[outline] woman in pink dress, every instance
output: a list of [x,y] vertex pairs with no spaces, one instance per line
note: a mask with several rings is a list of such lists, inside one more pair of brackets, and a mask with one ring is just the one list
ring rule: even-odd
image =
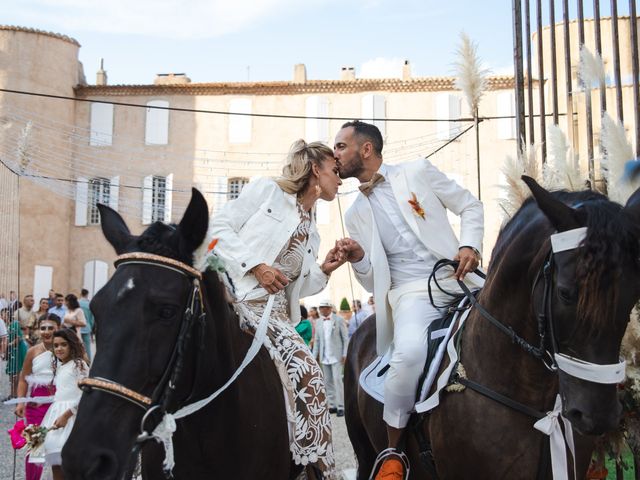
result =
[[[38,330],[40,342],[28,350],[20,375],[18,386],[18,402],[15,412],[18,417],[24,417],[27,424],[40,425],[53,400],[55,392],[53,367],[54,359],[53,352],[53,333],[58,330],[61,322],[60,318],[54,314],[47,314],[44,318],[40,316]],[[41,464],[30,463],[28,455],[25,460],[25,480],[40,480],[43,468]]]

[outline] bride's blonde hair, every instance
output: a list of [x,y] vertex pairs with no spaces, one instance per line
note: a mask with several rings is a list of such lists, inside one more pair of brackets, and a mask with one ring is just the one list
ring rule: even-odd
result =
[[327,156],[333,158],[333,151],[327,146],[320,142],[312,142],[307,144],[302,138],[293,143],[287,156],[286,163],[283,169],[281,177],[275,180],[282,190],[290,194],[296,194],[304,190],[308,184],[312,173],[312,165],[316,164],[319,168]]

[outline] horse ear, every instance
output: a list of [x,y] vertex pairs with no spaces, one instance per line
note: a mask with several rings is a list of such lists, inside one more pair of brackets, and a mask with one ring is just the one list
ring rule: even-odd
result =
[[130,242],[132,237],[126,224],[120,215],[114,209],[102,204],[97,204],[101,219],[101,227],[105,237],[114,248],[117,254],[120,254],[124,252],[125,248]]
[[184,241],[183,247],[189,252],[193,252],[204,240],[208,229],[209,219],[208,207],[206,201],[201,193],[196,189],[192,187],[192,196],[184,215],[179,225],[179,231],[181,242]]
[[554,197],[547,190],[542,187],[531,177],[524,175],[521,178],[528,186],[539,207],[556,229],[560,232],[570,230],[581,226],[575,210]]
[[638,188],[631,196],[628,200],[625,206],[623,211],[638,223],[640,223],[640,188]]

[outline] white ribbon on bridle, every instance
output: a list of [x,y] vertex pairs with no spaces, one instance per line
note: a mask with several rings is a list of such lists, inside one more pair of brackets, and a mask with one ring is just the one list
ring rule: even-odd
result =
[[[560,395],[557,395],[553,410],[547,413],[545,417],[535,423],[534,428],[550,437],[550,444],[553,480],[568,480],[568,469],[566,452],[567,446],[572,456],[573,470],[573,478],[576,479],[575,450],[572,427],[570,422],[562,416],[562,401]],[[555,353],[554,358],[560,370],[571,376],[592,382],[603,384],[616,384],[624,381],[626,363],[622,358],[619,363],[603,365],[596,364],[560,353]],[[553,254],[579,248],[586,237],[587,227],[582,227],[551,235],[551,246]]]
[[267,333],[267,329],[269,322],[269,318],[273,305],[275,296],[270,294],[264,311],[255,333],[254,338],[242,362],[238,368],[225,384],[208,397],[188,405],[173,413],[165,413],[161,421],[150,435],[163,445],[165,450],[165,458],[163,464],[165,471],[171,472],[175,464],[172,437],[176,429],[176,424],[175,420],[185,417],[199,410],[204,407],[212,401],[231,385],[242,372],[251,362],[257,354],[263,344]]

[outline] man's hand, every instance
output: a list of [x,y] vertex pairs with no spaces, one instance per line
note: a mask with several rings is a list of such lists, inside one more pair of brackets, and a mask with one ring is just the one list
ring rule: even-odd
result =
[[339,250],[339,255],[346,261],[353,263],[360,261],[364,256],[364,251],[359,243],[352,239],[348,238],[343,238],[345,239],[338,240],[336,244]]
[[262,263],[252,269],[250,273],[253,273],[261,287],[262,287],[270,294],[274,294],[283,289],[288,285],[289,279],[278,269]]
[[325,275],[329,275],[340,266],[345,263],[346,259],[340,252],[337,240],[335,246],[328,252],[326,257],[323,263],[320,268]]
[[479,266],[480,259],[479,256],[473,248],[467,247],[463,247],[459,249],[458,254],[454,258],[454,260],[459,262],[459,265],[455,273],[456,278],[459,280],[463,280],[467,273],[472,272]]

